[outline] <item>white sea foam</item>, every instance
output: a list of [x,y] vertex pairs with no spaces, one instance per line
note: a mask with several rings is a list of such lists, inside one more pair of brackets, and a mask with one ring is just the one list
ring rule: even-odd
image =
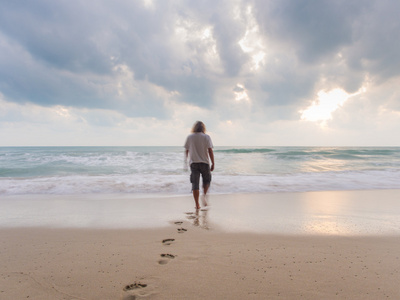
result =
[[[111,175],[87,176],[79,175],[27,178],[16,178],[0,179],[0,194],[8,195],[23,194],[67,194],[108,193],[137,193],[186,194],[192,192],[188,174],[184,175],[135,174],[133,175]],[[274,175],[234,176],[214,174],[211,189],[212,193],[243,193],[266,192],[298,192],[332,190],[354,190],[377,189],[400,189],[400,171],[367,171],[363,172],[333,172],[319,173]]]
[[[184,195],[191,192],[188,172],[183,170],[183,149],[179,147],[81,147],[33,148],[0,148],[0,195],[45,194],[70,194],[123,193],[132,194],[155,193]],[[213,179],[211,189],[213,193],[294,192],[332,190],[400,189],[400,148],[334,148],[300,147],[248,148],[216,147],[215,151],[216,169],[213,173]]]

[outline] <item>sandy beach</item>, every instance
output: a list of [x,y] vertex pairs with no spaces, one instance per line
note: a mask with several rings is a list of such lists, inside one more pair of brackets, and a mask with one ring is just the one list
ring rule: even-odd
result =
[[[46,220],[46,225],[39,223],[18,225],[19,220],[31,216],[26,209],[4,221],[0,230],[0,252],[2,265],[0,273],[0,299],[7,299],[268,299],[398,299],[400,295],[398,283],[400,279],[400,228],[396,219],[400,206],[397,202],[399,190],[388,191],[334,192],[252,195],[236,195],[242,199],[231,199],[232,203],[240,202],[242,206],[235,215],[233,206],[225,210],[226,195],[213,196],[211,210],[194,213],[191,201],[175,213],[177,207],[173,204],[165,213],[169,219],[162,227],[156,221],[154,226],[131,224],[129,228],[91,221],[92,226],[61,226]],[[254,223],[249,216],[240,217],[241,212],[247,214],[246,203],[254,203],[259,198],[265,198],[270,212],[263,206],[257,208],[265,210],[264,215],[273,219],[269,222],[260,222],[258,214],[254,213]],[[317,207],[311,212],[300,206],[293,208],[284,199],[297,202],[312,202],[315,197],[327,200],[328,205]],[[149,213],[153,210],[156,216],[161,208],[148,200],[149,210],[141,208],[140,213]],[[364,200],[366,204],[357,210],[356,199]],[[131,210],[131,217],[140,219],[140,214]],[[9,203],[5,199],[2,208],[10,210]],[[376,200],[376,209],[366,195]],[[294,229],[299,224],[305,224],[299,232]],[[223,224],[237,224],[229,230]],[[177,204],[191,198],[177,199]],[[230,216],[218,222],[222,215]],[[272,202],[279,202],[273,210]],[[236,230],[242,223],[244,230]],[[290,226],[285,228],[285,219]],[[112,214],[118,215],[117,209]]]

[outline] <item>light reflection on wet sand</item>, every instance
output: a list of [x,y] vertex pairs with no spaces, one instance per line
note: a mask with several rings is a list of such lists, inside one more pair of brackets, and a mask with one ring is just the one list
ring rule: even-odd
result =
[[375,190],[371,191],[341,191],[293,193],[249,194],[214,195],[211,192],[209,200],[212,207],[205,211],[195,211],[192,196],[159,196],[149,195],[142,197],[127,195],[90,195],[70,196],[62,195],[8,196],[0,199],[0,227],[44,227],[103,228],[147,228],[168,226],[172,221],[183,220],[204,229],[238,232],[253,232],[279,234],[355,235],[400,234],[400,190]]
[[292,234],[343,235],[365,235],[400,234],[400,190],[376,190],[372,191],[339,191],[296,193],[257,194],[247,195],[219,195],[215,200],[211,200],[214,206],[210,213],[210,221],[216,226],[231,231],[244,231]]

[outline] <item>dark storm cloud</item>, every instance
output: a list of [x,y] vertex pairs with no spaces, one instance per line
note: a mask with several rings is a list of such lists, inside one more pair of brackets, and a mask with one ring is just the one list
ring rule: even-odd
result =
[[359,5],[353,1],[346,1],[302,0],[296,1],[285,0],[281,1],[255,1],[255,12],[262,34],[279,50],[274,54],[274,58],[279,60],[279,64],[267,64],[264,70],[266,74],[273,73],[281,80],[270,80],[267,75],[261,82],[260,87],[269,96],[264,98],[264,102],[270,105],[281,106],[297,104],[288,109],[288,116],[292,118],[293,112],[297,112],[298,108],[307,105],[304,101],[312,98],[317,85],[323,77],[335,87],[335,84],[348,90],[359,89],[364,77],[356,72],[352,74],[346,66],[338,62],[337,54],[345,48],[351,46],[353,37],[353,25],[355,18],[364,12],[367,1]]
[[383,81],[392,77],[399,76],[400,72],[400,39],[398,38],[400,30],[400,23],[399,19],[400,11],[400,1],[383,0],[381,1],[374,1],[357,20],[354,20],[354,42],[352,46],[347,49],[347,61],[349,65],[356,70],[367,71],[372,77],[376,77],[379,81]]
[[101,20],[92,10],[90,6],[83,4],[86,2],[46,1],[30,1],[22,3],[15,1],[2,1],[2,9],[0,13],[0,25],[1,31],[11,39],[23,46],[34,58],[39,60],[51,67],[80,72],[87,70],[98,73],[108,72],[111,67],[109,60],[105,59],[105,54],[95,40],[97,33],[102,31],[98,29],[103,27]]
[[363,7],[369,1],[351,1],[339,0],[335,1],[325,0],[299,0],[297,1],[287,0],[281,1],[271,1],[267,6],[264,1],[256,1],[257,16],[264,33],[270,35],[279,40],[284,41],[293,46],[300,59],[304,62],[312,64],[333,54],[345,45],[349,45],[352,41],[352,24],[355,18],[363,11]]
[[120,1],[114,1],[107,7],[107,3],[95,2],[43,1],[22,3],[3,1],[0,16],[0,26],[2,35],[0,66],[1,92],[11,101],[29,101],[44,105],[60,104],[73,106],[129,110],[129,114],[163,116],[162,104],[156,95],[138,93],[129,105],[122,105],[116,96],[116,91],[107,90],[109,84],[117,74],[114,67],[119,64],[130,64],[139,80],[145,78],[147,74],[162,72],[162,61],[169,61],[162,50],[163,31],[159,30],[164,22],[161,15],[149,15],[142,5],[131,3],[126,5]]
[[[400,41],[397,37],[400,30],[399,16],[400,12],[400,2],[387,0],[381,1],[364,0],[366,1],[344,0],[333,1],[327,0],[305,0],[293,1],[289,0],[265,2],[256,0],[256,14],[263,34],[286,46],[286,50],[295,52],[299,61],[305,65],[296,67],[318,68],[319,65],[326,65],[330,68],[320,68],[318,76],[322,75],[344,87],[351,92],[357,90],[366,74],[383,80],[400,75]],[[342,55],[345,62],[345,66],[334,65],[338,52]]]
[[217,40],[217,44],[220,56],[223,62],[224,67],[226,72],[228,76],[237,76],[241,70],[242,65],[249,59],[243,52],[240,47],[239,43],[240,37],[244,36],[246,32],[246,28],[237,24],[237,22],[233,22],[231,16],[220,14],[214,14],[212,20],[214,27],[214,33]]
[[[90,107],[119,107],[116,102],[112,101],[113,93],[103,93],[104,87],[111,78],[116,76],[114,66],[125,63],[134,73],[134,79],[138,81],[147,81],[170,90],[177,90],[184,101],[207,105],[211,103],[214,85],[205,74],[184,73],[179,71],[182,65],[191,62],[183,61],[174,52],[176,47],[170,39],[173,33],[177,15],[173,6],[161,0],[154,9],[146,9],[140,1],[133,2],[119,1],[107,2],[97,1],[93,2],[47,1],[28,2],[23,5],[16,2],[2,1],[2,9],[0,13],[0,28],[3,35],[1,67],[0,73],[2,93],[14,101],[30,101],[45,105],[59,104],[68,105],[80,105]],[[147,107],[156,106],[148,112],[156,113],[160,106],[158,101],[152,101],[153,96],[149,90],[150,95],[143,95],[144,99],[131,98],[131,107],[135,107],[134,102],[138,101],[137,113],[145,113],[142,103],[147,102]],[[30,62],[21,61],[21,53],[15,54],[13,49],[5,49],[5,43],[9,47],[16,46]]]

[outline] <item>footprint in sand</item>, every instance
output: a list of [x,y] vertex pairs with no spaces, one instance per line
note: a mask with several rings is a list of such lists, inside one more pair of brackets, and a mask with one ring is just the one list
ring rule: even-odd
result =
[[165,259],[159,260],[159,264],[163,265],[168,263],[170,259],[174,259],[175,257],[175,255],[169,254],[161,254],[160,256],[164,258],[167,258]]
[[183,233],[187,231],[187,229],[183,228],[178,228],[177,231],[178,229],[178,233]]
[[126,294],[122,299],[125,300],[134,300],[146,298],[156,293],[156,291],[153,285],[151,284],[145,284],[139,281],[136,281],[132,284],[126,285],[123,289]]
[[198,218],[196,217],[194,212],[186,212],[185,214],[188,216],[185,218],[190,219],[194,219]]
[[147,287],[147,284],[143,284],[139,282],[135,282],[135,283],[128,285],[125,286],[123,290],[126,291],[135,290],[133,289],[143,288]]
[[176,240],[172,238],[168,238],[170,239],[165,239],[161,242],[165,245],[169,245],[174,241]]
[[184,223],[181,221],[176,221],[178,222],[174,222],[174,224],[178,225],[182,225]]

